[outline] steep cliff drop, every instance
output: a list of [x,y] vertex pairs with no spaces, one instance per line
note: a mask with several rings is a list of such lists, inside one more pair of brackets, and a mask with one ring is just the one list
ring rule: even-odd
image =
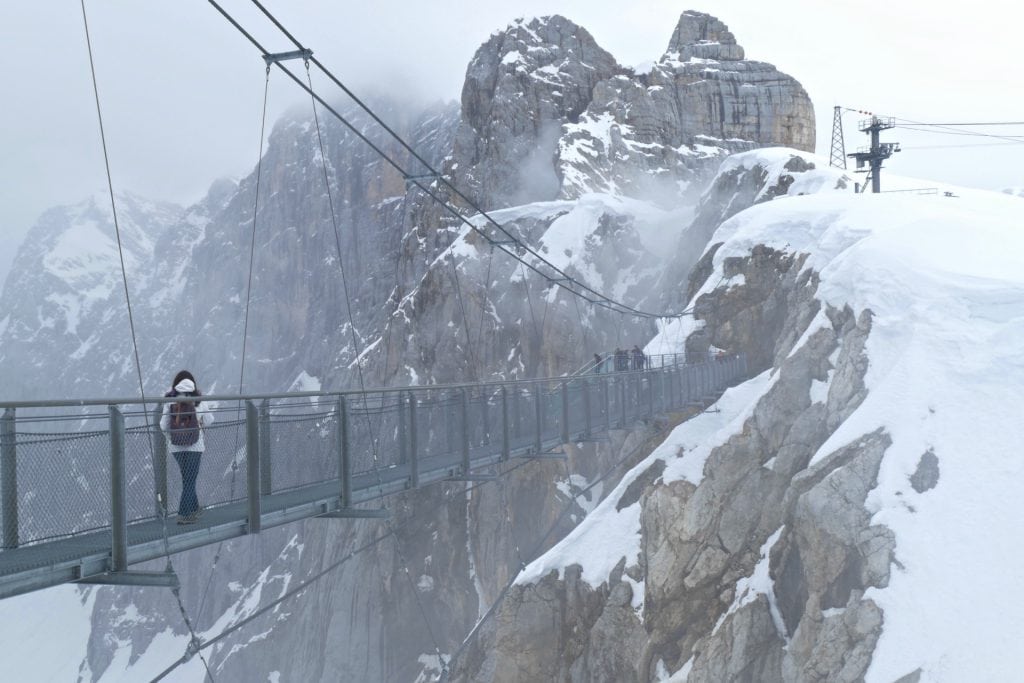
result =
[[724,164],[715,187],[752,185],[754,205],[724,221],[694,273],[690,292],[698,320],[668,325],[649,349],[682,348],[695,355],[719,349],[747,354],[754,377],[727,392],[714,409],[684,424],[628,475],[569,537],[521,573],[499,612],[458,658],[456,680],[523,681],[913,681],[1012,680],[1020,675],[1013,641],[1022,621],[1011,603],[1022,553],[1012,542],[1020,519],[1016,492],[1024,485],[1024,467],[1018,453],[1022,438],[1024,282],[1024,202],[1012,196],[958,189],[948,195],[856,195],[844,190],[850,179],[793,150],[767,150],[737,155]]

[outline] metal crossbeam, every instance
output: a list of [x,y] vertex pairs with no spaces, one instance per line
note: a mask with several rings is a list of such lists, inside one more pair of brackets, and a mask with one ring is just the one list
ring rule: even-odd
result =
[[177,573],[170,572],[124,571],[113,571],[80,579],[75,583],[86,584],[135,586],[140,587],[164,587],[174,589],[181,587]]
[[289,60],[300,59],[307,61],[311,59],[313,55],[313,51],[309,49],[296,50],[278,53],[273,53],[263,54],[262,57],[268,68],[273,64]]
[[342,508],[317,515],[318,518],[336,518],[379,519],[384,519],[389,517],[389,511],[385,508],[368,509],[356,508]]

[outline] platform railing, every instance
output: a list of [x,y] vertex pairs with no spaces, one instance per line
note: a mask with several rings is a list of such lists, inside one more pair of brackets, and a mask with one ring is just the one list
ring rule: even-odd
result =
[[[263,506],[271,497],[329,484],[336,489],[338,509],[352,508],[360,491],[378,491],[381,496],[445,477],[469,476],[473,469],[518,457],[539,456],[562,443],[589,440],[642,419],[700,404],[747,373],[742,356],[717,357],[698,364],[682,364],[682,356],[652,356],[645,368],[532,380],[370,390],[363,392],[310,392],[201,397],[214,419],[203,431],[205,445],[197,487],[199,502],[208,509],[237,503],[243,505],[248,534],[260,531]],[[166,404],[183,399],[160,397],[141,403],[138,398],[0,403],[0,506],[3,552],[109,529],[112,572],[126,567],[129,526],[160,519],[165,505],[173,517],[181,491],[181,480],[158,420]]]

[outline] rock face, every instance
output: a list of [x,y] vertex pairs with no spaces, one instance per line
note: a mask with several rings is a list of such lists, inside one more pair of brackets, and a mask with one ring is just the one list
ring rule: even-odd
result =
[[707,159],[757,147],[782,146],[813,152],[815,144],[815,128],[812,102],[798,82],[768,64],[744,60],[743,51],[725,25],[709,15],[685,11],[662,58],[645,69],[607,79],[596,87],[591,105],[578,122],[568,125],[561,147],[563,193],[568,196],[605,188],[661,199],[673,191],[701,191],[709,177]]
[[455,139],[453,173],[458,187],[466,187],[487,209],[556,198],[559,193],[559,181],[553,164],[564,122],[577,120],[590,103],[594,89],[601,82],[622,70],[612,55],[602,49],[585,29],[560,16],[518,20],[502,32],[494,34],[478,51],[468,66],[462,96],[462,119]]
[[[4,397],[36,398],[59,387],[70,396],[104,392],[103,378],[121,373],[121,365],[132,353],[126,320],[115,313],[125,309],[120,260],[115,237],[109,197],[98,195],[74,206],[58,207],[44,213],[19,252],[0,298],[0,368],[5,379]],[[171,228],[179,222],[184,210],[173,204],[150,201],[124,193],[117,198],[125,265],[130,283],[141,285],[149,280],[148,266],[162,238],[172,239]],[[54,351],[72,362],[66,364],[53,362]],[[92,368],[82,373],[85,364]]]
[[[262,175],[213,186],[204,201],[185,210],[155,206],[139,224],[130,278],[147,393],[163,392],[171,375],[183,366],[193,369],[206,393],[284,391],[309,378],[329,390],[357,387],[359,368],[369,386],[560,374],[575,370],[596,350],[645,343],[656,327],[579,302],[463,226],[335,121],[321,115],[331,202],[325,191],[319,145],[310,115],[293,114],[276,123],[262,164]],[[748,61],[722,24],[705,15],[686,13],[658,64],[642,74],[621,66],[580,27],[559,16],[517,22],[488,39],[469,65],[461,103],[412,112],[384,99],[374,107],[447,180],[488,210],[509,230],[568,273],[608,296],[656,310],[684,290],[689,268],[703,250],[725,185],[700,206],[704,227],[687,231],[701,192],[729,151],[769,145],[814,146],[811,104],[797,82],[766,64]],[[332,579],[209,651],[218,680],[258,680],[277,670],[288,680],[407,680],[438,674],[440,654],[452,652],[534,547],[542,549],[565,533],[586,510],[572,508],[562,491],[592,483],[604,467],[652,436],[650,424],[599,447],[570,451],[569,471],[548,463],[519,471],[499,490],[472,491],[454,485],[395,499],[396,523],[410,529],[359,555]],[[90,291],[105,277],[89,319],[75,327],[71,307],[35,295],[56,288],[28,277],[51,258],[63,232],[42,225],[28,240],[0,299],[0,376],[21,378],[18,398],[51,397],[53,385],[70,397],[135,393],[136,385],[123,306],[109,267],[88,272],[88,281],[61,284],[60,293]],[[226,544],[176,557],[186,609],[201,631],[214,631],[373,540],[381,530],[372,524],[332,525],[313,521]],[[130,663],[155,653],[159,637],[185,638],[177,606],[167,594],[104,588],[96,594],[91,652],[82,677],[101,677],[124,646]],[[636,660],[610,647],[638,618],[626,610],[639,588],[625,579],[607,592],[622,611],[587,612],[597,625],[570,639],[580,658],[571,675],[598,678],[606,667],[628,679]],[[412,176],[426,169],[355,110],[346,113]],[[471,216],[466,200],[436,179],[422,183]],[[733,317],[706,331],[724,345]],[[790,316],[799,308],[785,296],[777,304]],[[65,368],[47,361],[56,355],[72,359]],[[255,255],[250,292],[248,271],[251,246]],[[641,576],[637,567],[623,567],[622,576]],[[638,630],[629,642],[648,643]]]
[[[871,523],[865,504],[891,437],[879,429],[818,457],[814,456],[866,397],[864,378],[868,365],[864,347],[872,327],[870,311],[823,309],[816,296],[818,277],[799,257],[762,246],[722,263],[726,284],[710,282],[711,269],[698,264],[691,285],[699,327],[687,340],[687,352],[703,356],[711,346],[746,355],[751,373],[770,373],[765,390],[742,421],[734,422],[727,438],[709,452],[699,474],[669,477],[664,465],[675,457],[652,455],[641,468],[655,469],[654,477],[636,473],[629,500],[617,501],[618,510],[640,499],[640,544],[636,560],[625,559],[603,580],[582,581],[579,564],[512,587],[489,629],[481,629],[467,654],[455,663],[456,681],[595,680],[648,681],[685,670],[689,681],[862,681],[882,627],[883,613],[863,592],[888,585],[895,543],[891,530]],[[726,213],[762,198],[778,197],[813,186],[828,190],[842,183],[841,173],[815,177],[806,161],[781,158],[775,171],[740,159],[721,173],[740,189],[719,211]],[[934,478],[934,457],[924,456],[914,478],[924,486]],[[713,213],[712,191],[704,210]]]
[[[828,310],[828,322],[798,347],[777,338],[775,352],[785,359],[773,370],[778,377],[737,433],[709,454],[700,483],[655,481],[641,495],[641,552],[635,565],[620,567],[596,588],[578,580],[570,566],[562,580],[553,572],[535,584],[515,585],[499,612],[491,639],[478,647],[493,650],[494,666],[460,669],[460,680],[600,680],[649,681],[657,670],[689,668],[689,681],[742,681],[861,680],[881,628],[882,614],[871,600],[862,598],[865,588],[887,586],[894,543],[889,530],[871,525],[863,505],[889,441],[883,432],[868,434],[811,466],[810,459],[844,418],[863,401],[864,341],[870,331],[870,313]],[[739,266],[751,283],[728,291],[767,285],[780,292],[781,305],[773,314],[784,319],[803,319],[802,333],[814,316],[801,292],[815,289],[797,265],[781,259],[766,267],[755,256]],[[705,319],[711,338],[724,341],[716,332],[750,310],[723,304]],[[758,566],[770,581],[769,595],[741,589],[745,577],[758,574]],[[826,402],[811,401],[811,385],[832,377]],[[632,596],[638,582],[643,586],[643,608],[637,611]],[[733,336],[735,344],[755,350],[761,342]],[[773,282],[753,277],[761,269],[774,271]],[[764,297],[754,293],[751,308],[759,309]]]

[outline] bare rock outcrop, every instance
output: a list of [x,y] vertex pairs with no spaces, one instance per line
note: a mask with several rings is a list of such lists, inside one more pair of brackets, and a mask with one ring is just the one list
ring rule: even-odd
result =
[[[891,437],[881,428],[825,452],[821,448],[867,397],[865,343],[872,330],[872,312],[824,307],[816,296],[820,280],[803,255],[786,253],[761,245],[722,263],[723,282],[710,282],[711,266],[697,264],[692,284],[698,328],[687,340],[687,352],[704,357],[712,346],[747,356],[751,374],[770,373],[769,381],[740,427],[708,454],[699,477],[636,476],[642,487],[628,502],[641,504],[640,554],[634,563],[622,563],[602,582],[582,582],[579,566],[544,576],[535,583],[513,586],[492,625],[479,631],[476,649],[493,655],[455,663],[456,680],[650,681],[685,670],[689,681],[859,681],[865,676],[885,615],[864,591],[887,586],[896,542],[890,529],[874,524],[864,505]],[[729,181],[750,177],[750,191],[734,203],[707,203],[708,215],[734,212],[757,201],[783,196],[808,180],[806,161],[794,156],[783,173],[772,179],[765,168],[747,168]],[[933,477],[932,461],[924,456],[916,478],[926,485]],[[704,258],[709,265],[715,246]]]
[[743,50],[723,23],[708,14],[683,12],[666,51],[655,64],[602,81],[595,89],[592,103],[577,123],[567,124],[559,155],[564,196],[573,196],[599,188],[664,199],[674,193],[700,192],[721,156],[758,147],[783,146],[812,152],[816,143],[813,104],[798,81],[765,63],[745,60]]

